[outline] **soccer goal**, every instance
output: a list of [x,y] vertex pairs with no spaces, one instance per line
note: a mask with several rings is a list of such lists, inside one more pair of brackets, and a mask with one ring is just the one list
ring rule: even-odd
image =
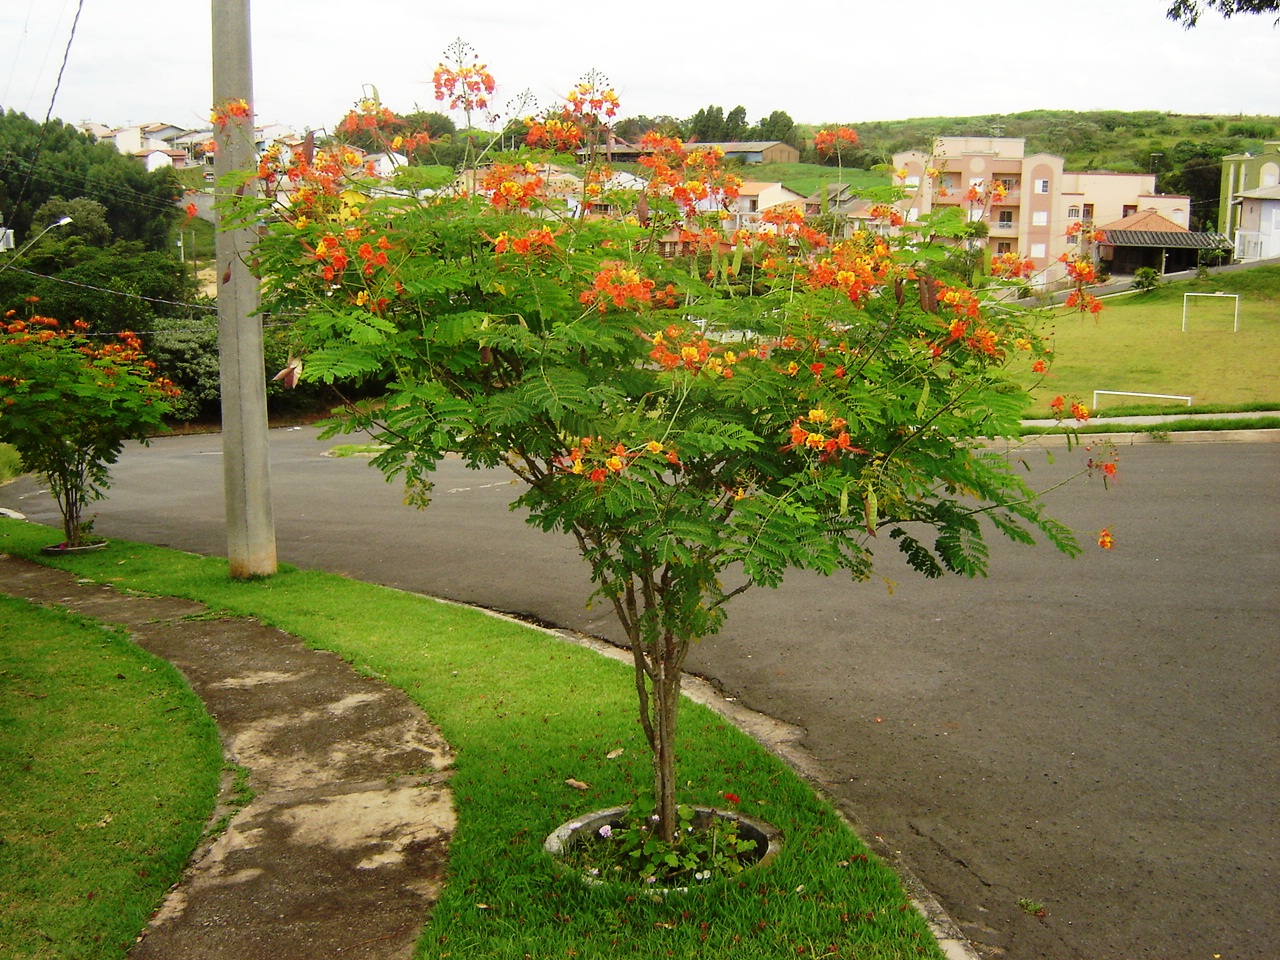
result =
[[[1239,295],[1220,292],[1212,293],[1189,293],[1184,293],[1184,300],[1182,318],[1182,332],[1188,332],[1188,320],[1191,313],[1192,298],[1212,298],[1220,301],[1229,300],[1233,301],[1234,308],[1233,317],[1233,332],[1239,332]],[[1196,319],[1201,319],[1207,316],[1217,319],[1223,316],[1223,312],[1216,304],[1212,305],[1205,304],[1195,310]]]

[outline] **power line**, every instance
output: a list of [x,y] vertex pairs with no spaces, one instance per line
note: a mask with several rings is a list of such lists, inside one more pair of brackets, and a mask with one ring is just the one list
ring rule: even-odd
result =
[[[62,61],[46,113],[45,122],[41,127],[40,134],[32,159],[33,166],[38,159],[48,132],[50,119],[54,108],[78,25],[81,13],[83,9],[84,0],[79,0],[67,43],[65,47]],[[14,203],[15,209],[19,206],[25,194],[30,182],[30,176],[24,180]]]
[[15,272],[42,279],[71,286],[133,299],[196,310],[216,312],[217,305],[192,303],[171,300],[155,297],[151,297],[126,291],[115,290],[58,277],[41,274],[19,267],[9,267]]

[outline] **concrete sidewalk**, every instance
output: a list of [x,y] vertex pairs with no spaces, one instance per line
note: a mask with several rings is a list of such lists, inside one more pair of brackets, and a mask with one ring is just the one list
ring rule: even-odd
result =
[[132,595],[49,568],[0,554],[0,583],[6,593],[125,627],[135,642],[178,667],[216,720],[227,759],[247,769],[253,799],[233,815],[226,829],[198,851],[130,954],[131,960],[303,960],[336,956],[366,960],[408,959],[442,886],[446,854],[456,818],[447,782],[452,753],[435,728],[402,691],[360,675],[336,655],[307,648],[298,639],[250,619],[208,617],[205,607],[188,601]]

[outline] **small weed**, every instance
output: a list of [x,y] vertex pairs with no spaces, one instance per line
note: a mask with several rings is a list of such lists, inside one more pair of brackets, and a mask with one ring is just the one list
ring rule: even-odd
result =
[[1038,919],[1043,920],[1047,918],[1048,912],[1043,903],[1029,898],[1022,898],[1017,901],[1018,906],[1027,914]]

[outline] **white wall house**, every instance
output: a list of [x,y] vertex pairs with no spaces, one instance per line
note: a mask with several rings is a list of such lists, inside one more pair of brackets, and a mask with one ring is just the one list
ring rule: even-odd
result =
[[1233,239],[1236,259],[1243,261],[1280,257],[1280,184],[1236,193],[1239,204],[1238,225]]

